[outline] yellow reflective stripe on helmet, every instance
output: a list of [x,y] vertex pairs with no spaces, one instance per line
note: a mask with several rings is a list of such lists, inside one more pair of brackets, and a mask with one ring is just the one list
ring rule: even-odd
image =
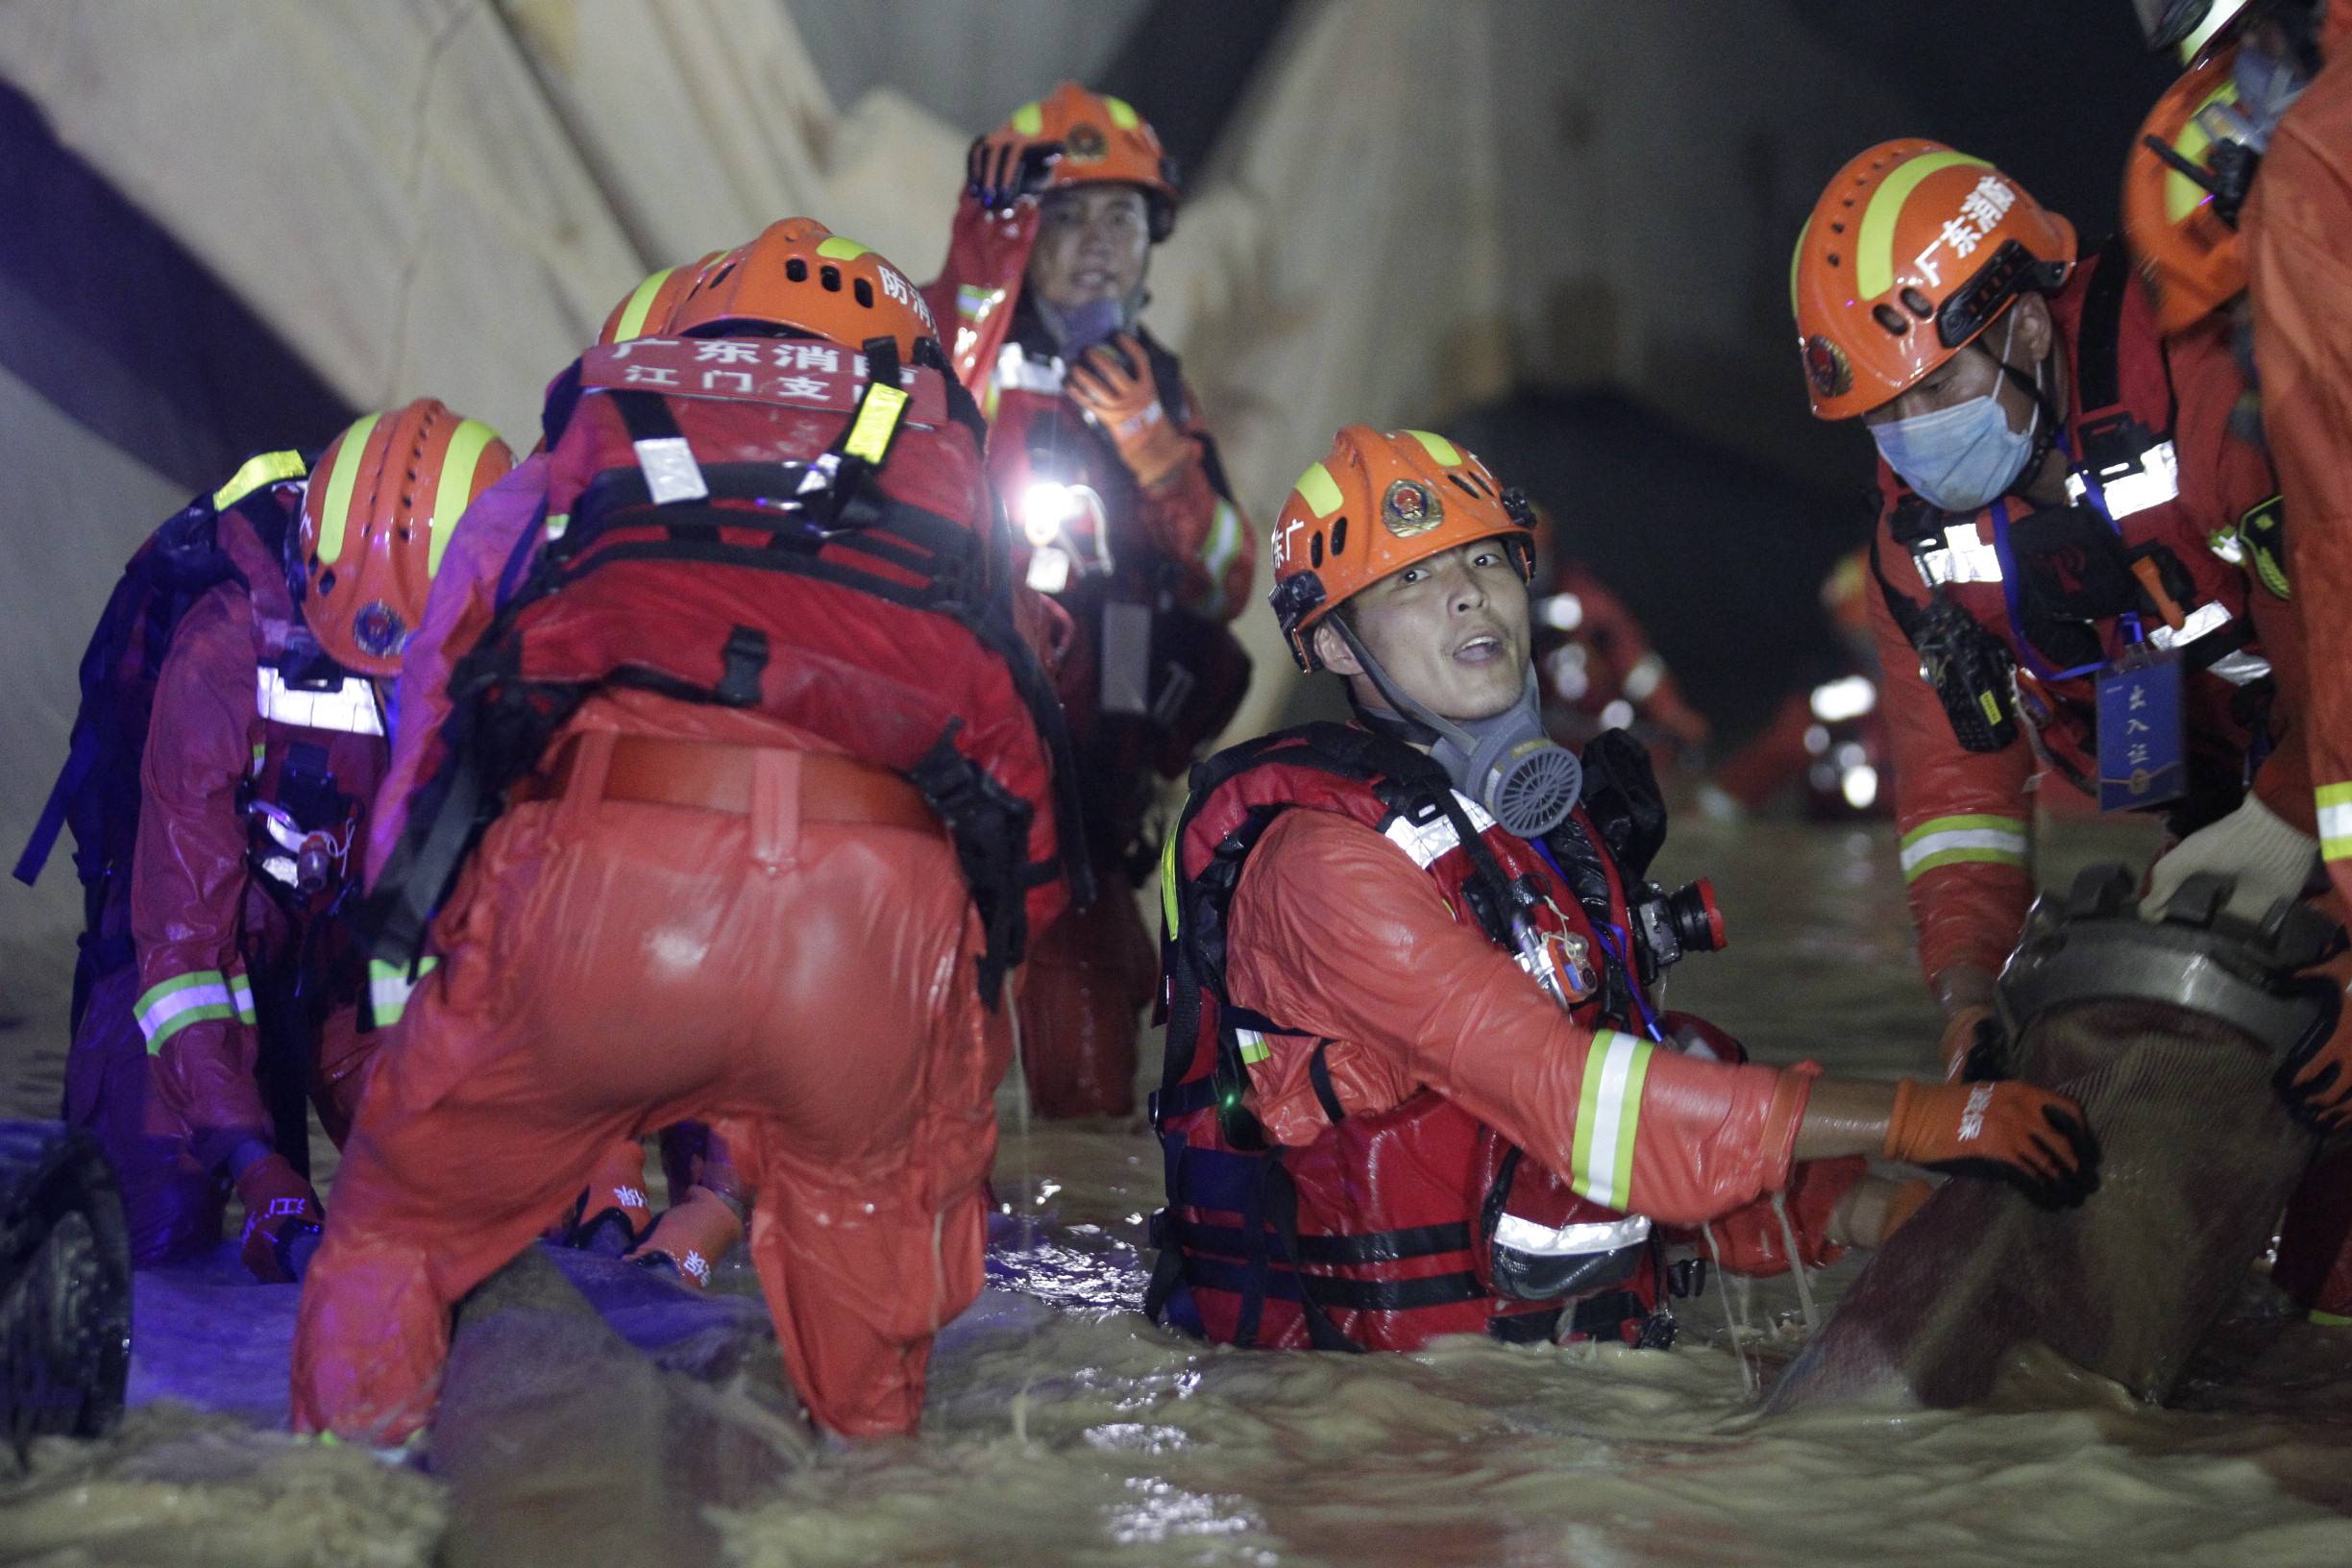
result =
[[644,280],[632,293],[625,305],[615,328],[613,341],[617,343],[628,341],[644,335],[647,319],[661,288],[679,268],[673,266],[653,273]]
[[1789,267],[1789,296],[1792,318],[1800,313],[1798,292],[1801,261],[1803,255],[1805,240],[1809,234],[1811,218],[1809,214],[1792,250]]
[[363,465],[364,451],[380,417],[373,413],[361,417],[346,429],[337,447],[335,458],[326,477],[327,492],[320,515],[320,534],[315,554],[319,560],[331,563],[340,558],[346,536],[349,512],[358,473]]
[[2318,834],[2323,857],[2331,861],[2352,859],[2352,782],[2340,782],[2319,786],[2315,793]]
[[1462,460],[1460,453],[1450,441],[1432,432],[1414,429],[1404,432],[1414,438],[1433,460],[1444,466],[1461,466]]
[[852,260],[869,254],[869,248],[853,240],[838,235],[833,235],[821,242],[817,248],[817,254],[821,257],[838,260]]
[[[2217,102],[2236,102],[2236,85],[2233,77],[2225,74],[2218,85],[2200,101],[2179,133],[2173,149],[2193,165],[2202,162],[2212,141],[2198,116]],[[2168,223],[2178,224],[2211,195],[2204,187],[2168,165],[2164,184],[2166,219]]]
[[229,479],[212,494],[212,504],[215,510],[226,510],[261,486],[300,478],[306,472],[306,465],[298,451],[281,451],[259,453],[248,458]]
[[1920,184],[1944,169],[1960,166],[1992,168],[1987,161],[1949,150],[1918,156],[1894,170],[1873,195],[1860,224],[1854,254],[1859,299],[1868,301],[1885,293],[1894,285],[1894,231],[1905,205]]
[[1115,125],[1121,130],[1134,130],[1139,122],[1139,116],[1128,102],[1115,96],[1103,95],[1102,99]]
[[468,418],[461,421],[451,438],[437,483],[431,515],[429,519],[428,578],[437,574],[444,553],[453,531],[473,497],[474,478],[486,446],[499,439],[497,432],[484,423]]
[[1319,461],[1310,467],[1301,477],[1293,490],[1319,518],[1328,517],[1342,504],[1343,497],[1337,482],[1325,464]]
[[1587,1053],[1575,1129],[1570,1186],[1595,1203],[1620,1210],[1631,1209],[1631,1181],[1642,1090],[1654,1046],[1637,1037],[1605,1028],[1596,1034]]
[[[1161,854],[1162,895],[1164,936],[1172,941],[1177,935],[1179,928],[1179,909],[1177,887],[1179,834],[1171,829],[1165,837]],[[1181,808],[1175,820],[1180,825],[1184,818]]]
[[1017,134],[1026,136],[1035,136],[1042,130],[1041,105],[1037,101],[1030,101],[1015,111],[1011,118],[1011,125]]
[[843,445],[844,453],[878,466],[884,459],[893,433],[910,396],[902,389],[878,383],[870,383],[862,399],[850,430]]

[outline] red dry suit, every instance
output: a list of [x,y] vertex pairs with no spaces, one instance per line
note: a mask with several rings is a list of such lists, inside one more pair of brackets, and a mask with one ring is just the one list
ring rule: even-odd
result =
[[2306,741],[2322,850],[2339,893],[2352,904],[2352,680],[2340,674],[2352,668],[2352,51],[2339,37],[2319,73],[2291,106],[2272,134],[2242,215],[2263,425],[2285,501],[2286,572],[2314,674]]
[[[1349,726],[1306,725],[1234,748],[1202,765],[1168,855],[1170,1041],[1166,1080],[1153,1101],[1170,1201],[1154,1222],[1162,1252],[1149,1305],[1158,1316],[1221,1342],[1285,1347],[1412,1349],[1446,1332],[1538,1339],[1578,1334],[1655,1343],[1667,1336],[1661,1227],[1717,1224],[1729,1267],[1786,1267],[1767,1196],[1789,1187],[1809,1073],[1737,1064],[1654,1041],[1647,989],[1665,954],[1639,946],[1624,876],[1591,803],[1539,847],[1505,832],[1419,754]],[[1789,1209],[1808,1262],[1827,1261],[1825,1220],[1865,1167],[1856,1159],[1809,1165]]]
[[748,1243],[795,1385],[821,1425],[855,1436],[914,1430],[931,1335],[979,1290],[995,1084],[1010,1060],[1009,1027],[996,1001],[1024,927],[1051,920],[1065,898],[1048,762],[1052,696],[1014,627],[975,434],[935,371],[913,371],[903,417],[874,449],[861,356],[810,340],[641,340],[593,351],[551,389],[548,453],[486,495],[462,527],[420,638],[474,641],[411,649],[415,670],[446,670],[437,732],[403,723],[401,776],[420,779],[369,906],[388,934],[438,900],[435,828],[492,817],[437,914],[402,1034],[364,1103],[304,1294],[293,1369],[297,1426],[391,1441],[415,1429],[431,1409],[454,1301],[529,1242],[609,1146],[681,1120],[704,1121],[727,1143],[754,1205]]
[[[1893,751],[1901,860],[1926,976],[1964,963],[1995,975],[2016,943],[2032,893],[2030,785],[2043,767],[2095,794],[2095,678],[2042,679],[2022,654],[2008,598],[2080,582],[2087,538],[2095,545],[2106,526],[2080,509],[2081,536],[2035,563],[2023,549],[2026,505],[2010,500],[1964,520],[1945,517],[1908,497],[1882,464],[1884,508],[1874,544],[1874,568],[1883,576],[1870,605]],[[2217,320],[2165,341],[2142,284],[2117,253],[2087,259],[2049,304],[2069,372],[2066,450],[2082,462],[2086,433],[2106,430],[2145,471],[2105,488],[2126,555],[2149,557],[2188,625],[2180,641],[2190,790],[2171,817],[2182,834],[2233,809],[2260,761],[2256,787],[2267,805],[2309,821],[2298,745],[2283,744],[2294,707],[2269,699],[2274,686],[2292,693],[2293,641],[2282,628],[2279,601],[2248,587],[2239,538],[2275,517],[2277,487],[2264,455],[2230,431],[2230,413],[2245,387]],[[1943,591],[2018,660],[2020,736],[1997,751],[1966,749],[1902,624],[1929,606],[1922,563],[1944,582]],[[2093,635],[2078,623],[2037,649],[2046,667],[2058,671],[2116,656],[2124,637],[2109,610]],[[1995,511],[2005,506],[2021,546],[2010,563],[1996,551]],[[2160,609],[2125,570],[2121,578],[2146,626],[2162,627]],[[2118,427],[2119,414],[2138,422],[2138,433]]]
[[387,757],[382,708],[372,683],[323,659],[299,624],[277,548],[261,534],[292,527],[303,495],[299,480],[276,483],[219,512],[214,539],[239,574],[210,589],[180,620],[157,681],[140,772],[140,808],[127,897],[106,911],[101,930],[129,936],[135,962],[97,978],[67,1063],[67,1118],[98,1131],[122,1179],[135,1262],[155,1262],[206,1250],[220,1239],[220,1177],[228,1158],[249,1143],[273,1148],[307,1171],[306,1094],[331,1139],[344,1138],[377,1036],[360,1032],[360,960],[332,909],[357,872],[355,848]]
[[[1020,999],[1024,1060],[1036,1106],[1043,1115],[1123,1115],[1132,1109],[1137,1013],[1150,999],[1156,972],[1151,942],[1127,891],[1149,871],[1145,821],[1163,777],[1179,777],[1197,750],[1229,723],[1248,679],[1248,659],[1225,625],[1247,602],[1256,545],[1175,356],[1137,329],[1165,415],[1185,433],[1191,458],[1151,490],[1138,485],[1113,443],[1064,392],[1064,359],[1022,290],[1038,216],[1033,202],[999,216],[968,198],[960,205],[943,270],[923,291],[938,322],[953,325],[953,360],[989,419],[988,470],[1013,527],[1015,571],[1070,613],[1074,634],[1058,683],[1073,732],[1092,863],[1105,870],[1106,896],[1040,937]],[[1041,516],[1037,485],[1054,486],[1055,516]]]

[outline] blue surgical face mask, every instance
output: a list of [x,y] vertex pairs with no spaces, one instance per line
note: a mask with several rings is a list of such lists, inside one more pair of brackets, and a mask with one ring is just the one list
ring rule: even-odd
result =
[[[2019,479],[2034,451],[2034,432],[2041,417],[2040,401],[2025,431],[2013,431],[1998,400],[1998,385],[1981,396],[1948,407],[1869,428],[1886,463],[1917,493],[1944,512],[1971,514],[2000,497]],[[1998,359],[2004,364],[2017,319],[2014,306]]]

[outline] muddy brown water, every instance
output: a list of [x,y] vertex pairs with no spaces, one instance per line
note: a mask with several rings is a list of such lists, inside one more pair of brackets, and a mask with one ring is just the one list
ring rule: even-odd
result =
[[[1735,1352],[1724,1296],[1685,1305],[1683,1341],[1671,1353],[1455,1343],[1417,1357],[1356,1358],[1213,1351],[1154,1331],[1135,1314],[1142,1219],[1158,1200],[1157,1153],[1139,1129],[1092,1124],[1020,1129],[1008,1109],[990,1292],[942,1336],[922,1438],[822,1454],[758,1504],[718,1514],[723,1560],[792,1568],[851,1563],[1728,1565],[1733,1564],[2352,1564],[2352,1334],[2285,1322],[2257,1279],[2170,1409],[2149,1409],[2049,1357],[2021,1357],[1987,1403],[1961,1412],[1847,1407],[1761,1421],[1749,1391],[1803,1342],[1792,1290],[1770,1283],[1750,1293]],[[412,1466],[281,1436],[293,1290],[245,1286],[222,1261],[141,1281],[134,1409],[121,1433],[100,1445],[48,1444],[28,1479],[0,1483],[0,1564],[395,1564],[429,1561],[450,1513],[445,1492]],[[1927,1066],[1934,1019],[1914,972],[1891,835],[1767,826],[1678,829],[1665,870],[1714,875],[1732,931],[1730,951],[1686,965],[1670,986],[1672,1004],[1715,1017],[1769,1061],[1814,1056],[1838,1070],[1888,1075]],[[57,1028],[37,1017],[0,1035],[0,1104],[12,1115],[55,1105]],[[2144,836],[2079,825],[2055,836],[2044,877],[2062,884],[2082,862],[2145,853]],[[1850,1261],[1816,1283],[1830,1302],[1855,1270]],[[738,1262],[722,1287],[752,1288]]]

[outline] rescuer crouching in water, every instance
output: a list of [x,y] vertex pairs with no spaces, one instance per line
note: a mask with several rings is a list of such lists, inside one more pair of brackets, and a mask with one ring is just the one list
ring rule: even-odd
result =
[[997,1082],[1011,1060],[1010,978],[1027,942],[1084,884],[1057,785],[1067,747],[1046,676],[1019,633],[979,450],[981,427],[907,278],[872,252],[806,219],[786,219],[701,271],[671,316],[672,334],[596,347],[550,384],[547,459],[499,498],[538,487],[502,603],[474,599],[439,631],[440,692],[398,738],[422,749],[397,838],[369,892],[375,955],[415,983],[402,1035],[363,1100],[297,1326],[292,1389],[296,1426],[379,1443],[402,1441],[430,1414],[458,1299],[525,1248],[609,1149],[684,1120],[706,1123],[731,1153],[752,1206],[748,1243],[794,1387],[820,1427],[850,1437],[912,1433],[919,1418],[932,1335],[979,1291]]
[[1867,1083],[1747,1063],[1735,1042],[1697,1020],[1654,1010],[1651,985],[1680,948],[1720,943],[1711,902],[1688,890],[1670,900],[1639,881],[1664,823],[1641,753],[1621,742],[1589,747],[1585,766],[1543,738],[1530,656],[1531,508],[1471,455],[1434,434],[1349,427],[1297,484],[1274,528],[1275,610],[1298,663],[1345,677],[1358,721],[1283,730],[1204,762],[1166,854],[1167,1073],[1154,1104],[1170,1200],[1155,1223],[1163,1250],[1147,1304],[1159,1320],[1240,1345],[1411,1349],[1438,1334],[1481,1331],[1507,1339],[1670,1337],[1665,1230],[1703,1227],[1725,1267],[1757,1272],[1825,1261],[1842,1244],[1876,1242],[1915,1208],[1924,1191],[1864,1176],[1862,1155],[2013,1182],[2046,1204],[2077,1203],[2095,1184],[2096,1147],[2071,1101],[2025,1084]]

